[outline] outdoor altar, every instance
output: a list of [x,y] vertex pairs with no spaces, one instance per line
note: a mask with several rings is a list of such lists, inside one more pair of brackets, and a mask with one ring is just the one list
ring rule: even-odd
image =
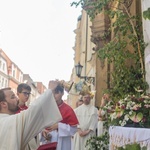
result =
[[109,144],[110,144],[109,146],[109,150],[116,150],[116,148],[120,147],[124,147],[129,144],[134,144],[136,143],[140,145],[141,149],[144,147],[146,147],[147,150],[150,150],[150,129],[148,128],[143,128],[127,127],[115,126],[111,126],[109,129],[109,135],[110,139]]
[[128,149],[127,144],[129,146],[138,145],[138,148],[135,150],[150,150],[150,100],[150,95],[142,95],[142,94],[138,96],[130,95],[122,99],[121,99],[116,103],[110,102],[104,106],[104,109],[108,114],[110,118],[109,137],[109,150],[116,150]]

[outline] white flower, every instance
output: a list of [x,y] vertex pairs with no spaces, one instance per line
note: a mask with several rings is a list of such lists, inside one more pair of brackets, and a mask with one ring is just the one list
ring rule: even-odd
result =
[[108,106],[108,108],[110,111],[112,107],[110,106]]
[[116,113],[114,113],[110,115],[111,119],[111,121],[117,118],[117,117]]
[[128,100],[128,98],[127,96],[124,100],[126,100],[124,101]]
[[125,126],[126,125],[126,121],[124,119],[123,122],[122,121],[121,126]]
[[122,120],[121,121],[120,119],[119,124],[122,124]]
[[129,115],[132,115],[133,111],[129,111]]
[[127,121],[129,120],[129,115],[127,113],[124,118],[126,122]]
[[126,145],[124,145],[123,148],[124,150],[126,147]]
[[143,105],[147,108],[150,108],[150,105],[148,104]]
[[144,100],[144,103],[148,103],[148,101],[146,100]]
[[142,94],[142,98],[149,99],[149,96],[145,95],[147,96],[143,95]]
[[122,122],[121,125],[122,126],[123,126],[127,123]]

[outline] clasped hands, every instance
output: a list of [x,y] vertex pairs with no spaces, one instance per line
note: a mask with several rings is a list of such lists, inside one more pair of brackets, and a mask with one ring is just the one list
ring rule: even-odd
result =
[[83,131],[80,129],[78,129],[78,132],[81,137],[83,137],[89,134],[91,130],[87,130]]

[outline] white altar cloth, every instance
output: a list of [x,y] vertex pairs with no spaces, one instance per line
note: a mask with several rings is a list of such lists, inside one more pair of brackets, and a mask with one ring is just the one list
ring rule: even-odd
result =
[[118,147],[121,147],[126,145],[129,144],[137,143],[140,144],[141,147],[147,146],[147,150],[150,150],[150,129],[148,128],[136,128],[116,126],[111,126],[109,129],[109,134],[110,138],[109,145],[110,143],[109,150],[115,150],[117,146]]

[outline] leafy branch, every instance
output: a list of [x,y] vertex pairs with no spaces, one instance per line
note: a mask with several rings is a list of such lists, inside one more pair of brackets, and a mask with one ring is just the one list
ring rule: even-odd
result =
[[143,15],[144,19],[149,19],[150,21],[150,8],[149,8],[143,12]]
[[76,5],[76,7],[80,5],[86,10],[92,21],[98,13],[103,13],[108,16],[111,21],[110,27],[109,27],[108,31],[105,31],[104,36],[100,39],[107,40],[111,35],[111,40],[107,43],[101,48],[97,51],[98,57],[102,60],[107,59],[108,63],[113,64],[113,72],[108,72],[111,76],[111,80],[110,84],[112,88],[108,90],[115,100],[127,95],[125,94],[136,94],[135,89],[141,89],[145,92],[148,86],[145,80],[144,54],[144,50],[146,46],[141,35],[142,29],[141,14],[135,15],[130,15],[130,7],[132,4],[133,0],[115,0],[117,1],[111,0],[81,0],[78,2],[73,2],[71,6]]

